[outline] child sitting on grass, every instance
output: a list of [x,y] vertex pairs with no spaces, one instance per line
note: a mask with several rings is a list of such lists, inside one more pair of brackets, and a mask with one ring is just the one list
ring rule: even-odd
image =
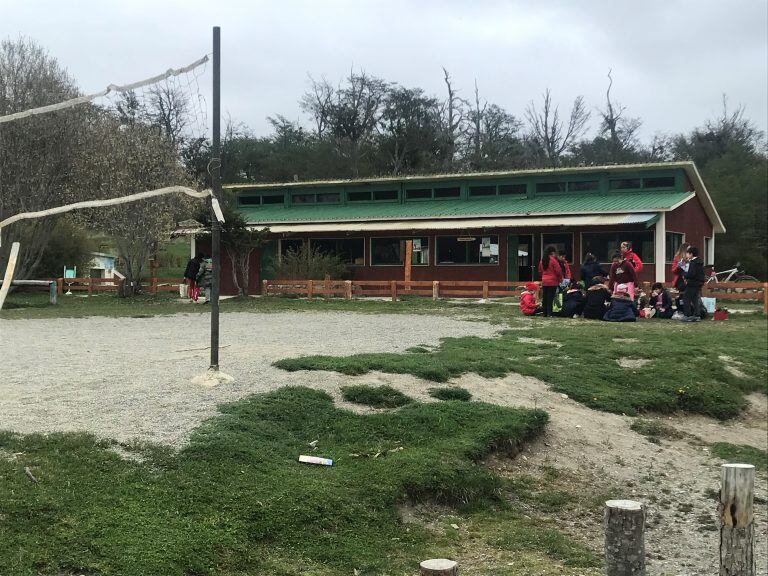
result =
[[528,282],[526,285],[526,290],[522,292],[520,299],[520,309],[523,314],[527,316],[531,316],[539,314],[543,312],[541,305],[537,304],[538,283],[533,282]]
[[583,283],[581,282],[575,284],[571,284],[567,291],[563,296],[563,301],[560,315],[567,318],[575,318],[582,315],[586,301],[583,290]]
[[611,299],[610,305],[603,317],[604,321],[615,322],[635,322],[639,314],[638,310],[633,299],[628,294],[628,287],[624,284],[618,284]]
[[672,308],[672,299],[668,291],[664,288],[663,284],[657,282],[652,285],[650,304],[655,310],[654,317],[664,319],[671,319],[674,312]]
[[584,319],[602,320],[605,313],[607,303],[610,301],[611,292],[606,285],[606,282],[602,276],[596,276],[592,278],[592,285],[586,290],[586,303],[583,312]]

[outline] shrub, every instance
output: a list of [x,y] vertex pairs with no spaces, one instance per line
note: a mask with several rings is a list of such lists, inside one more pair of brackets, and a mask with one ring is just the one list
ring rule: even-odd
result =
[[281,260],[275,264],[275,274],[277,278],[289,280],[321,280],[328,276],[332,279],[340,279],[347,276],[347,268],[340,256],[326,253],[317,248],[304,243],[300,249],[296,250],[290,249],[283,254]]
[[464,388],[460,387],[445,387],[441,388],[429,388],[428,392],[431,397],[446,401],[454,400],[461,401],[470,401],[472,396],[470,392]]
[[375,387],[364,385],[350,385],[341,388],[341,393],[344,400],[351,402],[370,406],[374,408],[396,408],[409,403],[413,400],[398,390],[386,385]]

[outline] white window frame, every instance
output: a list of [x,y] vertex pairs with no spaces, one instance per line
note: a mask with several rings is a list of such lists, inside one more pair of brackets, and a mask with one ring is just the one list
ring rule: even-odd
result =
[[[667,230],[666,229],[665,234],[677,234],[682,235],[683,239],[681,244],[684,244],[686,241],[686,234],[683,232],[679,232],[672,230]],[[665,256],[665,262],[666,264],[670,264],[673,262],[671,261],[666,260],[666,253]]]

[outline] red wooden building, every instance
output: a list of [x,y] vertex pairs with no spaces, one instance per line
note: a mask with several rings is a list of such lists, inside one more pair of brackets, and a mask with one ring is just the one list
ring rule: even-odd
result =
[[[713,263],[715,234],[726,231],[695,165],[690,162],[665,163],[477,173],[263,184],[233,184],[223,187],[237,195],[237,206],[251,227],[269,230],[269,240],[251,259],[250,293],[256,293],[262,279],[274,278],[274,263],[285,252],[308,242],[322,250],[340,255],[348,265],[348,278],[364,280],[403,280],[406,240],[412,240],[412,280],[536,280],[536,262],[545,246],[552,245],[565,252],[577,280],[584,255],[591,252],[606,266],[622,241],[629,240],[645,264],[640,280],[671,280],[669,270],[672,256],[683,241],[698,246],[707,263]],[[222,250],[222,294],[234,293],[230,263]]]

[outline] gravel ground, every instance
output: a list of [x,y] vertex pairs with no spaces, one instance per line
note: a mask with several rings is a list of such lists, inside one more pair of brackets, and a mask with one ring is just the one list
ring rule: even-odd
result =
[[437,344],[441,337],[472,335],[489,336],[498,329],[486,323],[465,321],[439,316],[407,315],[374,315],[336,312],[332,313],[283,313],[267,314],[233,313],[221,315],[221,369],[235,378],[235,382],[211,389],[193,385],[190,379],[204,372],[209,362],[208,341],[209,316],[189,315],[143,318],[121,318],[47,319],[23,321],[0,321],[6,377],[0,388],[0,428],[21,432],[84,431],[121,441],[140,439],[180,446],[201,421],[215,414],[218,403],[236,400],[252,393],[268,391],[289,384],[324,388],[338,398],[338,387],[349,378],[339,374],[289,373],[270,366],[277,359],[310,354],[346,355],[359,352],[402,351],[411,346]]

